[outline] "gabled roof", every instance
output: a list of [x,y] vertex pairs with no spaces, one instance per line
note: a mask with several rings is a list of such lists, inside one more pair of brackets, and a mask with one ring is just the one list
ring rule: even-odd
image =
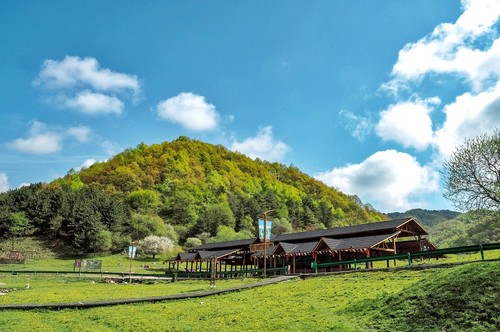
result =
[[352,249],[367,249],[372,248],[383,242],[400,234],[400,231],[390,234],[385,234],[372,236],[358,237],[339,239],[323,238],[320,240],[314,250],[321,250],[323,245],[326,250],[339,250],[337,251]]
[[206,250],[220,249],[241,248],[255,243],[258,242],[258,238],[251,238],[249,239],[237,240],[225,242],[213,243],[207,243],[191,249],[191,252],[195,251]]
[[197,255],[197,253],[192,253],[180,252],[180,254],[179,252],[174,260],[177,261],[187,261],[194,260]]
[[309,253],[313,252],[315,247],[317,243],[317,241],[313,241],[315,242],[311,242],[301,243],[299,244],[290,251],[290,254]]
[[197,253],[198,255],[196,259],[204,260],[211,259],[218,259],[226,256],[239,251],[243,249],[244,248],[239,248],[235,249],[218,250],[214,251],[200,251]]
[[276,242],[288,242],[303,241],[309,239],[319,239],[323,237],[338,238],[343,238],[352,237],[352,235],[361,236],[393,233],[402,227],[410,228],[415,232],[421,235],[427,235],[427,233],[418,223],[414,218],[406,218],[402,219],[398,219],[387,221],[378,222],[359,225],[340,227],[329,229],[311,231],[305,232],[277,235],[271,238],[271,241]]

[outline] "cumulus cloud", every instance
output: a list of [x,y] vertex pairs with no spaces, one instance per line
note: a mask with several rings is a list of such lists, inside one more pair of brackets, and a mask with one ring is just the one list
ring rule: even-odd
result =
[[44,61],[42,68],[34,83],[49,89],[67,89],[77,87],[83,88],[88,87],[100,91],[117,91],[130,90],[136,93],[140,91],[140,84],[138,78],[134,75],[115,72],[105,68],[101,68],[97,60],[92,57],[81,58],[77,56],[67,56],[61,61],[49,59]]
[[231,145],[231,150],[240,152],[252,158],[258,158],[269,161],[281,161],[291,149],[288,145],[283,142],[274,139],[272,131],[272,126],[267,126],[260,129],[256,136],[248,138],[241,142],[234,140]]
[[77,110],[83,113],[94,115],[103,114],[121,114],[125,105],[121,100],[114,96],[109,96],[104,94],[87,91],[82,91],[73,97],[61,96],[59,99],[62,105],[68,108]]
[[363,141],[366,136],[371,132],[373,125],[368,117],[359,116],[347,110],[342,110],[338,113],[345,126],[350,132],[352,136],[356,138],[360,141]]
[[435,134],[435,144],[439,152],[442,157],[448,157],[456,147],[463,143],[466,138],[471,138],[487,132],[491,132],[500,125],[500,81],[495,86],[479,94],[466,93],[457,97],[454,102],[445,106],[444,111],[446,115],[446,119],[443,125]]
[[40,72],[34,81],[35,85],[48,93],[47,100],[60,108],[76,110],[88,114],[96,115],[105,114],[121,114],[124,107],[123,99],[131,97],[135,100],[141,91],[140,82],[137,76],[128,74],[115,72],[106,68],[101,68],[97,60],[91,57],[82,58],[75,56],[67,56],[60,61],[50,59],[44,61]]
[[393,150],[378,151],[359,164],[351,164],[344,167],[336,168],[328,172],[318,173],[315,177],[330,186],[335,187],[348,194],[355,194],[361,197],[363,201],[370,202],[383,211],[403,211],[423,205],[422,199],[423,195],[436,192],[439,186],[439,173],[431,167],[420,165],[416,159],[411,155]]
[[76,168],[77,171],[79,171],[83,169],[87,168],[98,162],[96,159],[91,158],[84,161],[83,164]]
[[160,102],[157,106],[156,110],[159,117],[168,121],[179,124],[183,127],[190,130],[199,132],[204,131],[211,131],[217,129],[219,124],[219,116],[214,105],[206,102],[205,97],[196,94],[183,92],[176,96]]
[[425,75],[432,73],[441,74],[454,74],[466,78],[478,90],[490,81],[500,78],[500,41],[497,37],[497,31],[500,14],[500,2],[496,0],[462,0],[464,11],[455,23],[444,23],[437,26],[431,34],[414,43],[407,44],[399,53],[398,60],[392,70],[392,80],[385,84],[384,88],[396,92],[410,81],[421,81]]
[[63,142],[65,138],[70,137],[75,138],[78,142],[83,143],[87,142],[90,131],[90,129],[84,126],[76,127],[71,127],[67,129],[55,128],[50,128],[44,123],[37,121],[33,121],[30,129],[29,129],[27,137],[22,138],[18,138],[11,142],[7,143],[7,146],[12,149],[20,152],[29,154],[42,155],[56,153],[62,151]]
[[9,184],[7,175],[4,173],[0,172],[0,192],[5,192],[9,190]]
[[433,136],[432,121],[430,114],[433,109],[433,105],[441,103],[439,98],[430,98],[432,99],[400,102],[389,106],[387,110],[381,112],[381,118],[377,125],[375,130],[378,136],[385,140],[391,140],[401,144],[406,147],[413,147],[418,150],[422,150],[428,147],[433,141]]
[[28,137],[24,138],[19,138],[7,144],[9,147],[20,152],[39,155],[55,153],[60,151],[62,147],[63,136],[61,133],[50,130],[46,125],[38,121],[34,121],[28,133]]

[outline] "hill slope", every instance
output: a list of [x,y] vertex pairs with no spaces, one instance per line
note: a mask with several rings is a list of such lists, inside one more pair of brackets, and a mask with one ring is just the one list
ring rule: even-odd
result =
[[176,141],[150,145],[141,144],[133,149],[128,149],[105,162],[97,163],[78,172],[72,170],[64,177],[48,185],[35,185],[0,195],[0,226],[3,219],[5,228],[0,227],[0,235],[12,236],[15,228],[18,235],[29,232],[36,234],[48,235],[60,239],[81,251],[100,251],[110,248],[118,249],[133,240],[140,239],[150,234],[166,235],[182,244],[190,237],[198,237],[197,241],[234,239],[255,236],[255,222],[264,210],[275,210],[268,216],[274,220],[274,232],[278,233],[318,228],[341,226],[382,220],[387,218],[369,206],[310,177],[295,167],[251,159],[239,153],[232,152],[220,145],[216,146],[180,136]]
[[456,218],[461,214],[458,212],[447,210],[433,210],[417,209],[413,209],[407,211],[403,213],[397,212],[387,214],[392,219],[397,219],[409,217],[413,217],[417,218],[420,223],[425,226],[430,227],[442,222]]

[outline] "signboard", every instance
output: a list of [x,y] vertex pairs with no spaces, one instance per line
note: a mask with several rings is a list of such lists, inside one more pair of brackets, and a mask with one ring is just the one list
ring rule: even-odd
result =
[[[259,239],[263,240],[264,238],[264,220],[258,220],[258,225]],[[270,240],[271,236],[272,226],[272,222],[270,221],[266,221],[266,240]]]
[[250,252],[254,253],[257,252],[264,250],[265,247],[266,249],[271,247],[274,245],[273,242],[266,242],[264,247],[264,243],[261,243],[253,244],[249,246]]
[[100,260],[84,260],[77,259],[74,263],[74,272],[77,267],[80,271],[93,270],[101,270],[102,266],[102,261]]
[[135,246],[129,246],[128,257],[131,259],[135,257],[136,255],[137,247]]

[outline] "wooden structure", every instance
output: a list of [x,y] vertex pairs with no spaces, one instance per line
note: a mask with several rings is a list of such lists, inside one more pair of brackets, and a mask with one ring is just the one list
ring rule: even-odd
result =
[[[389,255],[426,250],[433,250],[437,248],[425,238],[428,234],[414,218],[406,218],[394,220],[351,226],[272,236],[265,244],[258,238],[218,243],[210,243],[199,246],[186,253],[179,253],[175,259],[169,262],[171,271],[195,273],[201,276],[205,273],[210,273],[214,271],[221,276],[227,276],[236,271],[249,271],[261,269],[264,264],[264,259],[272,274],[278,273],[276,268],[282,268],[279,273],[305,273],[312,272],[311,263],[323,263]],[[347,269],[352,267],[348,265],[340,265],[334,268],[329,268],[329,271]],[[370,269],[372,263],[367,263],[366,267]]]

